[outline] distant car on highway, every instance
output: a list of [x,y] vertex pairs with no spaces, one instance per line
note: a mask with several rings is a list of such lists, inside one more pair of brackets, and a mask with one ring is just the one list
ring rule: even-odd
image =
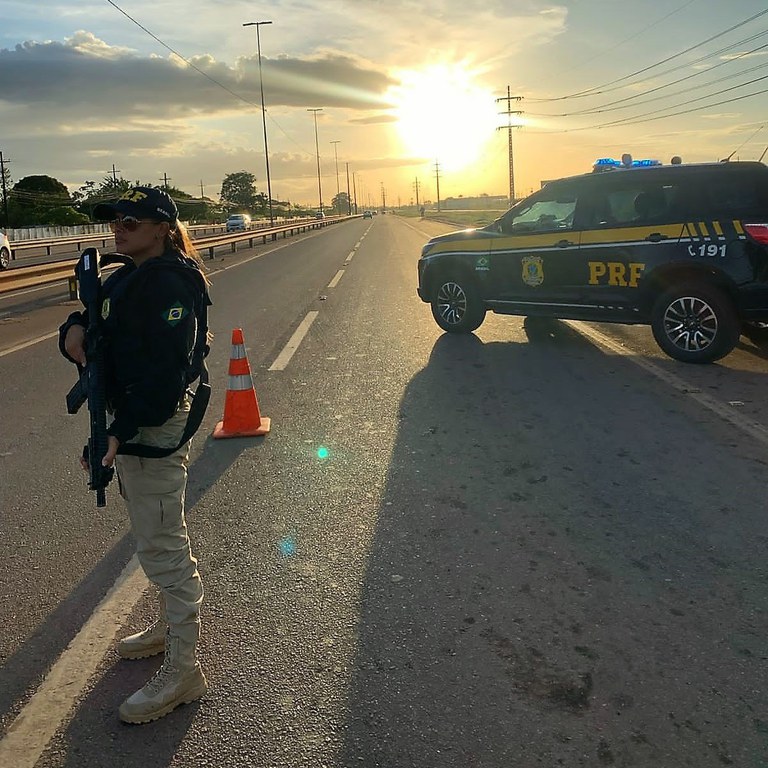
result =
[[251,217],[247,214],[233,214],[227,219],[226,226],[226,232],[237,231],[243,231],[251,229]]
[[11,253],[9,240],[5,233],[0,230],[0,269],[5,269],[9,266]]
[[373,218],[373,212],[369,210],[365,210],[363,214],[363,218],[366,219],[366,218],[371,219]]
[[325,217],[325,213],[321,211],[315,214],[315,219],[324,219]]

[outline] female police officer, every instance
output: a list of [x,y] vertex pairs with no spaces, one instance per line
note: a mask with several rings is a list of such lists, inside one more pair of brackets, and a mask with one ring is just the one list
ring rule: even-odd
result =
[[[207,682],[196,657],[203,588],[187,533],[184,510],[189,442],[181,444],[189,409],[188,384],[195,378],[195,353],[207,342],[206,306],[210,304],[199,258],[177,216],[176,204],[164,191],[149,187],[133,187],[115,204],[96,206],[95,217],[112,221],[117,251],[130,257],[130,262],[111,275],[103,285],[102,327],[104,336],[107,398],[113,419],[108,430],[109,447],[103,461],[105,466],[116,464],[121,494],[126,502],[140,562],[148,578],[160,588],[161,619],[147,629],[120,641],[117,652],[124,658],[140,658],[165,652],[163,664],[154,677],[120,706],[120,718],[126,722],[145,723],[163,716],[180,704],[198,699],[207,691]],[[75,312],[60,329],[60,349],[72,361],[84,364],[84,313]],[[177,449],[163,458],[144,458],[135,444]],[[121,455],[121,450],[140,455]]]

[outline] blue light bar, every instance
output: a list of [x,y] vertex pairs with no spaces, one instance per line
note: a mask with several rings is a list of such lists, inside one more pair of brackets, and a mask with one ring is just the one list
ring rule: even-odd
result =
[[[622,161],[611,158],[599,158],[592,166],[596,168],[612,167],[621,168],[626,168]],[[661,165],[660,161],[653,159],[645,159],[641,160],[633,160],[631,163],[631,167],[648,167]]]

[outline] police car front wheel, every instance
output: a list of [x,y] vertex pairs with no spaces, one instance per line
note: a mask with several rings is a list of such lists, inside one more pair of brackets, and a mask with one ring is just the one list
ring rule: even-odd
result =
[[727,295],[715,287],[702,284],[690,284],[668,289],[657,298],[652,311],[651,325],[655,340],[667,355],[680,361],[694,363],[707,363],[715,361],[730,353],[737,343],[740,335],[740,323],[733,304]]
[[0,248],[0,269],[5,269],[9,266],[10,260],[10,256],[9,251],[5,248]]
[[431,306],[433,317],[440,328],[450,333],[470,333],[478,328],[485,319],[486,309],[481,299],[478,291],[471,279],[462,277],[454,277],[441,280],[435,291]]

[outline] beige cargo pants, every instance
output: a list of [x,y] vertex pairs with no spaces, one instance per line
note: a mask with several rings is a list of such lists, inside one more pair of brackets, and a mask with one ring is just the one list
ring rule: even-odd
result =
[[[116,466],[122,495],[128,509],[132,531],[136,541],[138,559],[148,579],[159,587],[165,599],[166,614],[171,636],[179,636],[183,642],[195,644],[199,636],[199,615],[203,597],[203,587],[197,568],[197,560],[193,557],[185,520],[184,505],[187,476],[187,461],[190,447],[188,443],[166,458],[147,458],[117,455]],[[189,402],[185,401],[175,415],[160,427],[142,427],[133,442],[169,448],[177,444],[183,432],[189,408]]]

